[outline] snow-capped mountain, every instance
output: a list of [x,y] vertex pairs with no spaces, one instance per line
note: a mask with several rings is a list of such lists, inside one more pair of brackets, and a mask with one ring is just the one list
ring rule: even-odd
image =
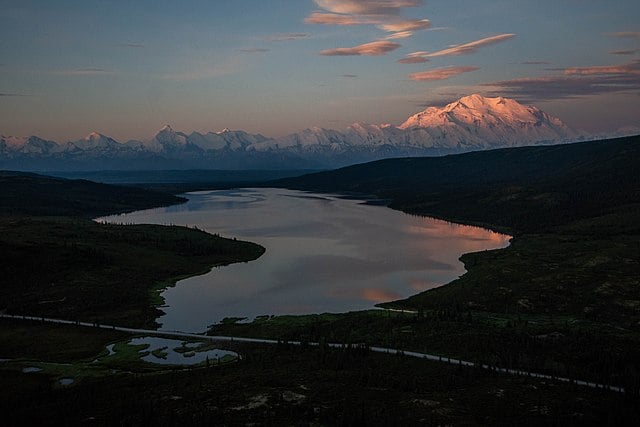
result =
[[551,116],[535,107],[523,105],[514,100],[500,97],[488,98],[475,94],[460,99],[442,108],[430,107],[423,111],[412,116],[399,126],[400,129],[428,129],[433,139],[445,139],[450,147],[456,145],[478,148],[489,148],[501,146],[528,145],[539,143],[565,141],[577,138],[580,134],[564,124],[560,119]]
[[62,144],[32,136],[28,138],[0,137],[0,168],[18,167],[31,170],[54,169],[148,169],[169,168],[258,169],[299,168],[330,168],[388,157],[411,156],[430,156],[493,148],[576,141],[585,138],[558,119],[532,106],[526,106],[507,98],[486,98],[477,94],[462,98],[441,108],[431,107],[412,116],[399,126],[355,123],[343,131],[315,127],[279,138],[269,138],[259,134],[251,134],[240,130],[189,134],[177,131],[166,125],[149,140],[122,143],[94,131],[83,139]]

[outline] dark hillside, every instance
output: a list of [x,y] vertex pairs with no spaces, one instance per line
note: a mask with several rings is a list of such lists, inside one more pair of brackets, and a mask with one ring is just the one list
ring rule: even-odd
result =
[[383,160],[336,170],[276,181],[277,186],[308,190],[355,192],[373,194],[392,201],[390,206],[412,213],[431,215],[467,222],[490,224],[494,227],[507,227],[515,233],[542,229],[576,220],[610,213],[618,207],[626,206],[630,209],[637,210],[633,205],[640,202],[640,136],[609,140],[552,146],[516,148],[477,152],[434,158],[411,158]]
[[96,183],[84,180],[70,180],[27,173],[7,171],[0,171],[0,215],[61,216],[77,216],[88,217],[125,212],[160,206],[165,206],[185,202],[183,198],[130,187],[116,186]]

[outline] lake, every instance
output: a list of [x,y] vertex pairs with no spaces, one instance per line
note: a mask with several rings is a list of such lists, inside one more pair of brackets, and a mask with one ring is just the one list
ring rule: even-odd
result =
[[162,330],[200,331],[226,317],[246,317],[250,319],[260,315],[301,314],[348,311],[372,308],[375,304],[409,296],[447,283],[463,274],[465,270],[458,258],[464,253],[506,247],[511,237],[476,227],[454,224],[434,219],[409,215],[381,206],[376,206],[334,195],[316,194],[283,189],[239,189],[235,190],[194,192],[185,195],[189,200],[186,204],[142,211],[98,219],[105,222],[169,224],[195,226],[208,232],[258,243],[266,248],[266,253],[258,260],[216,268],[207,274],[183,280],[161,293],[165,300],[164,315],[158,319]]

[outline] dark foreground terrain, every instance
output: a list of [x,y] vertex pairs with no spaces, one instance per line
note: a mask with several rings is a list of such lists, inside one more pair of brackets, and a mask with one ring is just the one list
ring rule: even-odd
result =
[[[229,365],[202,364],[189,368],[159,368],[139,360],[138,350],[125,344],[130,337],[121,332],[4,319],[0,320],[0,358],[13,359],[0,364],[0,399],[6,425],[63,424],[146,424],[169,425],[215,424],[414,425],[637,425],[640,420],[640,283],[640,142],[638,137],[612,141],[503,150],[431,159],[394,159],[281,181],[277,185],[301,189],[366,193],[390,200],[393,208],[507,231],[516,237],[507,249],[464,255],[468,273],[448,285],[384,306],[408,312],[378,311],[304,316],[262,317],[250,324],[227,322],[214,326],[210,333],[280,339],[283,345],[233,344],[226,346],[243,357]],[[14,207],[9,221],[26,221],[23,233],[6,226],[0,241],[14,253],[11,263],[24,267],[3,272],[2,308],[19,313],[22,307],[33,315],[66,316],[124,325],[150,325],[158,295],[149,291],[179,275],[192,274],[218,262],[231,262],[228,251],[215,252],[216,242],[197,229],[130,229],[140,238],[130,239],[98,224],[92,232],[79,214],[62,218],[38,217]],[[369,353],[368,345],[387,346],[625,387],[622,393],[403,357]],[[67,260],[77,254],[90,260],[93,247],[100,262],[83,263],[81,280],[68,282],[78,270],[72,262],[68,276],[50,278],[52,264],[19,260],[36,251],[39,259]],[[165,266],[156,277],[145,276],[148,266],[129,274],[140,254],[150,252]],[[353,348],[293,347],[286,340],[351,343]],[[89,282],[104,294],[99,300],[112,301],[102,306],[82,289]],[[237,258],[251,259],[262,252],[246,245]],[[111,282],[134,273],[140,280],[111,286]],[[70,211],[68,199],[54,202],[57,211]],[[116,356],[106,355],[108,343],[116,344]],[[54,230],[69,221],[63,238]],[[68,287],[64,293],[55,290],[62,279]],[[60,379],[74,377],[72,385],[61,386]],[[23,373],[25,367],[39,367],[41,372]],[[179,274],[166,264],[184,265]],[[21,289],[16,283],[42,283]],[[33,275],[47,277],[39,282],[31,279]],[[82,205],[83,195],[72,203]]]

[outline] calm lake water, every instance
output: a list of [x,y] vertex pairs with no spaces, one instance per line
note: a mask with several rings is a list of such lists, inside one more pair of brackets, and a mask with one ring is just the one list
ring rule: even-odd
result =
[[209,232],[258,243],[266,248],[266,252],[259,260],[216,268],[207,274],[183,280],[161,294],[166,300],[165,314],[158,320],[164,330],[200,331],[226,317],[254,317],[259,315],[337,312],[372,308],[376,303],[402,298],[446,283],[460,276],[465,271],[458,259],[463,253],[505,247],[511,237],[480,228],[453,224],[433,219],[408,215],[385,207],[368,205],[336,196],[281,189],[241,189],[187,193],[190,202],[182,205],[142,211],[99,219],[106,222],[170,224],[196,226]]

